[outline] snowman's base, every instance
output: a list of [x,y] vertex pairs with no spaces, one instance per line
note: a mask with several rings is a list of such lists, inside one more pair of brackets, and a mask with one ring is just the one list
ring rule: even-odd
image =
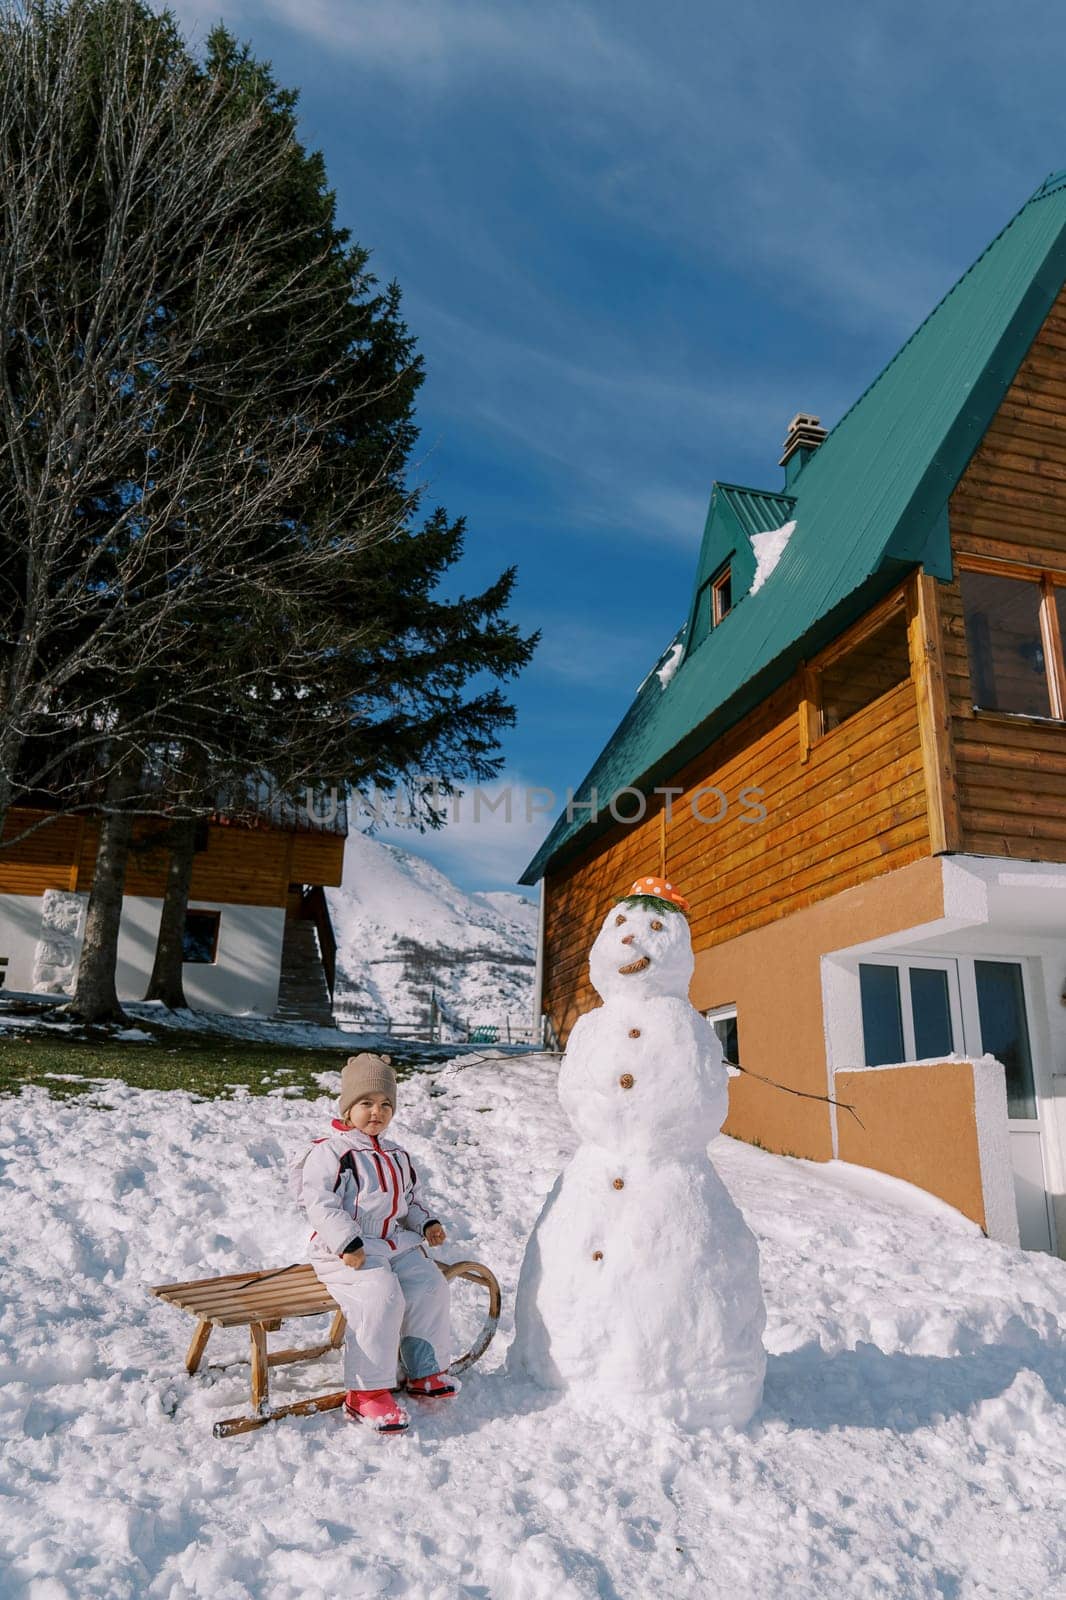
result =
[[552,1191],[527,1247],[516,1302],[516,1334],[508,1366],[548,1389],[570,1393],[575,1406],[664,1419],[686,1429],[744,1428],[760,1407],[766,1359],[762,1341],[765,1318],[755,1240],[706,1156],[682,1159],[612,1154],[583,1145]]

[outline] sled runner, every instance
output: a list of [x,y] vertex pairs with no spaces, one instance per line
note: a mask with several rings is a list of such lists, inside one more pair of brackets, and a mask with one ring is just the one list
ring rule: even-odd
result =
[[[198,1318],[186,1356],[186,1371],[197,1373],[214,1327],[247,1326],[250,1334],[251,1414],[217,1421],[212,1431],[218,1439],[257,1429],[283,1416],[313,1414],[342,1406],[346,1392],[342,1390],[272,1408],[269,1401],[269,1375],[271,1367],[321,1358],[342,1346],[346,1323],[343,1315],[308,1263],[285,1268],[153,1286],[151,1293]],[[462,1278],[484,1287],[489,1298],[485,1322],[469,1351],[450,1365],[449,1371],[456,1375],[474,1364],[485,1352],[495,1332],[501,1307],[500,1285],[491,1270],[477,1262],[463,1261],[451,1264],[436,1263],[446,1279]],[[268,1352],[267,1337],[289,1319],[333,1312],[327,1340],[317,1344]]]

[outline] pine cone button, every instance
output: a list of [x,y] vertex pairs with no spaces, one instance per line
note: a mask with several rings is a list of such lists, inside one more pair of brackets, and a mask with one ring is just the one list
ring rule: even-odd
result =
[[641,1036],[641,1030],[638,1028],[633,1028],[629,1030],[629,1038],[637,1038]]
[[592,1259],[595,1261],[601,1261],[603,1258],[603,1251],[594,1251],[592,1254]]
[[618,1080],[620,1085],[624,1089],[629,1089],[634,1086],[635,1080],[632,1074],[627,1072],[622,1074]]
[[613,1188],[616,1190],[620,1190],[624,1188],[624,1179],[618,1177],[613,1180]]

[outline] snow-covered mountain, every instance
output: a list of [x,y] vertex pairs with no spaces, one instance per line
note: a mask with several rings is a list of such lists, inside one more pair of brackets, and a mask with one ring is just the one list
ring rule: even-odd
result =
[[513,891],[478,891],[473,898],[486,904],[505,920],[526,931],[535,941],[538,925],[538,904]]
[[325,890],[338,946],[335,1014],[340,1022],[374,1022],[386,1016],[397,1024],[426,1024],[433,995],[444,1020],[458,1026],[492,1024],[522,1033],[531,1026],[538,906],[517,893],[500,891],[466,894],[435,866],[408,851],[355,832],[347,840],[342,888]]

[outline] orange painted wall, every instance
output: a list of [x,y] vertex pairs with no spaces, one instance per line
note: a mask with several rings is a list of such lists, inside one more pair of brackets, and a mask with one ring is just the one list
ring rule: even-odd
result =
[[840,1159],[866,1166],[912,1183],[946,1201],[985,1228],[986,1222],[981,1176],[972,1063],[966,1061],[838,1073],[836,1079],[837,1098],[854,1106],[862,1126],[849,1113],[838,1112],[838,1150]]
[[[752,1071],[814,1096],[828,1093],[820,959],[822,954],[928,922],[943,915],[942,872],[938,858],[929,857],[847,890],[818,904],[698,953],[690,995],[699,1010],[730,1005],[737,1006],[741,1064]],[[758,1141],[771,1150],[822,1160],[833,1156],[828,1104],[786,1093],[745,1075],[730,1080],[730,1113],[724,1131],[738,1138]],[[930,1144],[935,1143],[936,1129],[929,1129]]]

